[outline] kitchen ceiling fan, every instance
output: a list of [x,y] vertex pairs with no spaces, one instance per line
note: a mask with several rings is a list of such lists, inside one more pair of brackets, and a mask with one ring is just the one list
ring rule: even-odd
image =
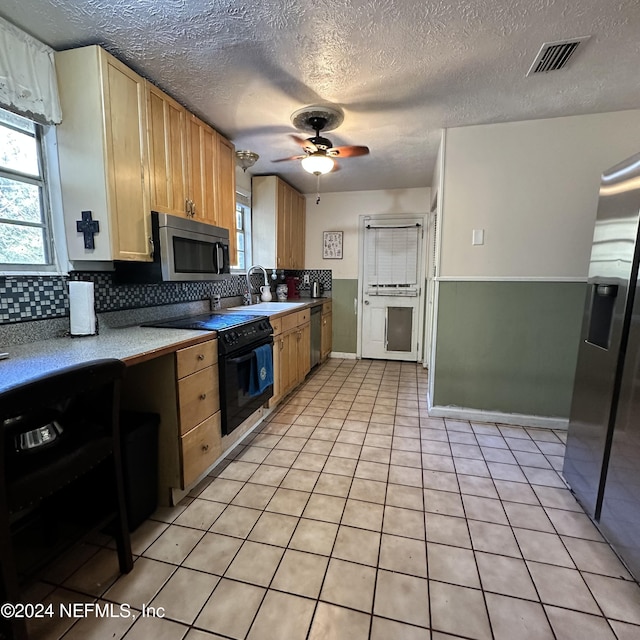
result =
[[335,160],[339,158],[346,158],[366,155],[370,153],[369,148],[365,146],[342,146],[334,147],[332,142],[328,138],[321,136],[321,131],[329,131],[338,127],[342,122],[344,118],[342,111],[336,108],[324,105],[305,107],[296,111],[291,117],[292,124],[300,130],[315,132],[314,136],[306,139],[294,134],[289,135],[304,150],[304,154],[273,160],[273,162],[281,162],[299,160],[306,171],[317,176],[340,169]]

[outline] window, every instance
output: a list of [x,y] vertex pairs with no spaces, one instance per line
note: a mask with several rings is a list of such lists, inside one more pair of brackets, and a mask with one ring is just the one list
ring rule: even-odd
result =
[[249,204],[250,200],[242,194],[236,193],[236,213],[235,220],[237,244],[237,258],[236,263],[231,267],[240,271],[245,271],[251,264],[251,210]]
[[53,264],[53,256],[45,182],[42,139],[43,131],[41,126],[27,119],[4,110],[0,109],[0,269],[9,269],[19,267],[41,267]]
[[401,224],[397,226],[374,226],[365,222],[365,259],[367,294],[372,295],[415,295],[418,288],[418,269],[422,229],[420,224]]

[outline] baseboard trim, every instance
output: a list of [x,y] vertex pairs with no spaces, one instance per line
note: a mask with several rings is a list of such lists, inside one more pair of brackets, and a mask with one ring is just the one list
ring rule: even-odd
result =
[[348,359],[357,359],[356,353],[344,352],[335,352],[331,351],[329,358]]
[[560,430],[568,430],[569,420],[564,418],[549,417],[514,413],[505,413],[460,407],[446,406],[430,406],[428,412],[430,417],[439,417],[481,422],[490,422],[515,426],[534,427],[539,427]]

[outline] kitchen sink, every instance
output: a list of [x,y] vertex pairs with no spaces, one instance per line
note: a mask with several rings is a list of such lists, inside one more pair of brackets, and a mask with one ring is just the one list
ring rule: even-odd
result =
[[293,309],[303,306],[308,303],[304,302],[262,302],[254,304],[231,307],[228,310],[236,310],[248,312],[253,312],[276,313]]

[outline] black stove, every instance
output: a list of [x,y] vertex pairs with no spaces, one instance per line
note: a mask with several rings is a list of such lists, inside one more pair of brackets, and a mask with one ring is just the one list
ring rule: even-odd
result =
[[222,417],[222,435],[228,434],[246,420],[262,406],[266,404],[273,394],[273,382],[258,389],[252,388],[252,379],[256,374],[259,358],[264,359],[264,347],[268,345],[271,351],[273,329],[267,316],[254,315],[232,312],[217,312],[185,317],[165,321],[143,324],[150,327],[204,330],[217,332],[220,405]]
[[229,354],[262,341],[274,333],[267,316],[253,315],[241,313],[207,313],[199,315],[183,317],[165,321],[146,323],[142,326],[162,328],[192,329],[218,332],[218,352],[223,355]]

